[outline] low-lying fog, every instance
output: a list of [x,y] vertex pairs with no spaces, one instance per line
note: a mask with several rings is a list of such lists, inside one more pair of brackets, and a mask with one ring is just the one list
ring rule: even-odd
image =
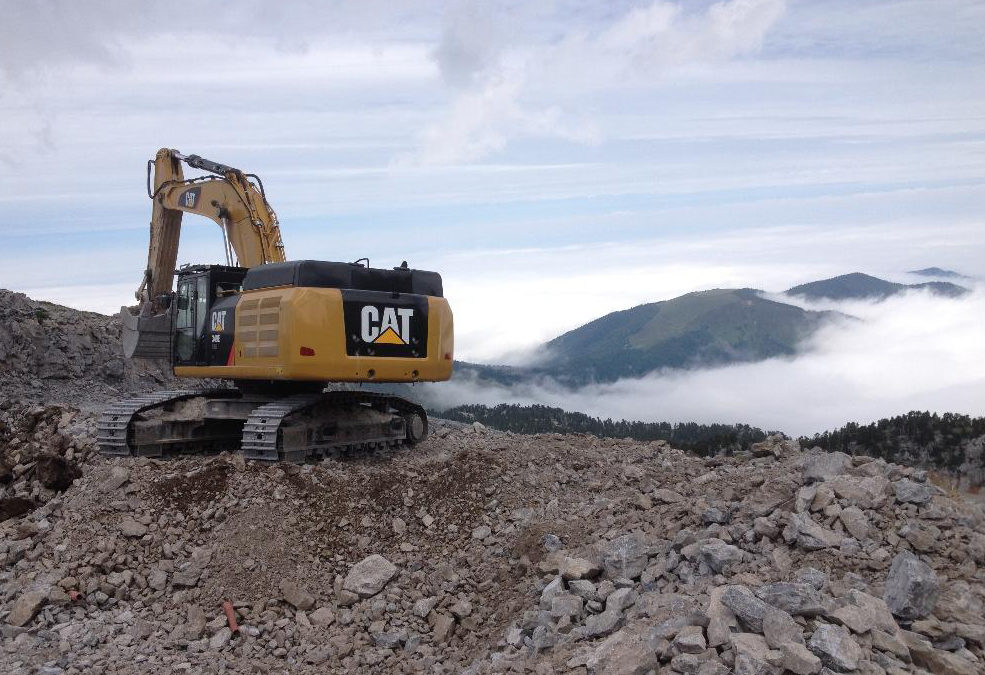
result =
[[756,363],[687,371],[660,371],[641,378],[567,389],[552,381],[509,388],[476,383],[464,378],[425,388],[433,406],[439,408],[466,402],[494,405],[500,403],[539,403],[606,418],[652,421],[741,422],[794,435],[811,434],[843,425],[849,421],[867,422],[913,410],[951,411],[979,416],[985,414],[985,290],[979,285],[972,294],[956,299],[938,297],[925,292],[914,291],[879,302],[864,301],[807,303],[780,296],[768,296],[811,309],[833,309],[862,320],[832,320],[803,345],[803,353],[793,358],[778,358]]

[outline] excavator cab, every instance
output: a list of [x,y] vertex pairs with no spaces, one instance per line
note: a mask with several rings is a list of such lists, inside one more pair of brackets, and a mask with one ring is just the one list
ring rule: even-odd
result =
[[175,297],[172,363],[176,366],[222,366],[228,363],[233,340],[232,325],[236,302],[236,296],[241,290],[247,268],[213,265],[184,266],[179,272]]

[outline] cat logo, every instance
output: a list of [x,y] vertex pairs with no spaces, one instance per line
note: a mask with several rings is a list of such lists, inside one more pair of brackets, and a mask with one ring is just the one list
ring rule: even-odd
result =
[[195,208],[200,192],[200,188],[191,188],[182,193],[179,199],[181,206],[192,209]]
[[411,339],[410,330],[414,309],[405,307],[385,307],[379,308],[372,305],[364,305],[361,311],[361,337],[364,342],[368,343],[398,345],[408,345]]
[[223,310],[221,311],[215,311],[211,313],[211,321],[212,331],[217,333],[224,332],[225,323],[227,311]]

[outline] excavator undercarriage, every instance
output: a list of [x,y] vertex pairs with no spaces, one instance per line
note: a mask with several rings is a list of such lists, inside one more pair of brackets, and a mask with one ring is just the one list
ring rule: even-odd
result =
[[428,422],[424,408],[400,397],[361,391],[331,391],[294,394],[280,397],[246,394],[236,389],[205,389],[158,392],[121,401],[104,410],[97,429],[97,440],[104,455],[158,457],[182,454],[203,454],[237,449],[247,459],[297,462],[314,461],[352,451],[376,450],[417,444],[426,438]]

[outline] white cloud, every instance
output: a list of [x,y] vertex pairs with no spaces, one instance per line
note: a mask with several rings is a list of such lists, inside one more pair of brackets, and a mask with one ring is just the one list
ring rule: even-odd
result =
[[503,149],[511,139],[526,136],[565,139],[597,144],[602,136],[597,124],[574,111],[574,107],[542,103],[539,93],[542,88],[578,91],[609,87],[628,74],[645,81],[657,78],[669,67],[716,62],[757,51],[767,31],[784,12],[785,0],[727,0],[711,6],[705,14],[687,15],[680,5],[658,0],[648,6],[629,9],[606,26],[587,29],[569,25],[568,33],[545,42],[510,48],[503,45],[495,24],[472,5],[465,5],[448,23],[435,55],[446,80],[457,88],[470,85],[454,97],[449,110],[423,132],[419,152],[403,161],[417,161],[423,164],[454,164],[480,160]]
[[655,373],[650,376],[568,390],[549,382],[512,388],[479,385],[464,379],[428,386],[424,391],[439,407],[463,402],[545,404],[606,418],[654,421],[741,422],[798,435],[815,433],[854,421],[867,422],[917,409],[985,416],[985,291],[981,290],[962,299],[944,299],[916,291],[878,303],[852,302],[839,305],[862,319],[831,322],[811,339],[803,356],[712,369]]

